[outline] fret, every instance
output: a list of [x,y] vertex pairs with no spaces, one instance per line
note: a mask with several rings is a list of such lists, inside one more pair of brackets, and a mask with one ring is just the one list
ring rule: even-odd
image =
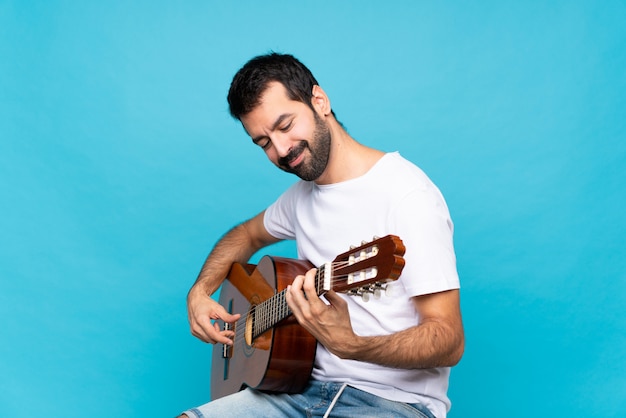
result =
[[253,338],[255,338],[262,334],[282,320],[288,317],[292,312],[288,306],[285,296],[287,290],[283,290],[261,303],[257,305],[251,310],[252,314],[253,328]]

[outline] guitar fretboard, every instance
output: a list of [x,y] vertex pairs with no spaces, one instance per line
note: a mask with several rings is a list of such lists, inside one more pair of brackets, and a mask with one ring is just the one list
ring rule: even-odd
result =
[[[252,317],[252,338],[253,340],[274,326],[279,322],[291,315],[292,312],[287,303],[285,297],[286,293],[286,289],[269,298],[252,308],[250,313]],[[316,284],[316,292],[319,297],[324,291],[324,283],[326,268],[319,268],[317,272],[315,280]]]

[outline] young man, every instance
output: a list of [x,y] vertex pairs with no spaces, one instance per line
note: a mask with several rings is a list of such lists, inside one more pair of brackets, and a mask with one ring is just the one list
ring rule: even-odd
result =
[[233,332],[220,329],[213,321],[219,319],[231,323],[239,319],[239,314],[231,315],[211,297],[221,284],[233,262],[245,263],[260,248],[284,239],[296,239],[299,257],[319,266],[346,251],[350,245],[375,236],[398,235],[406,247],[404,270],[399,279],[388,285],[394,292],[369,301],[329,291],[323,298],[317,296],[314,285],[315,269],[296,277],[284,296],[295,317],[318,341],[314,367],[309,383],[301,394],[265,393],[249,388],[185,412],[188,417],[267,417],[324,416],[332,411],[332,417],[378,416],[445,417],[450,404],[446,394],[450,368],[460,360],[465,346],[459,299],[459,283],[453,246],[453,227],[444,198],[422,171],[396,153],[386,153],[364,146],[353,139],[336,119],[329,99],[308,69],[292,56],[272,53],[252,59],[234,76],[228,96],[231,114],[240,121],[252,140],[278,168],[301,178],[266,210],[229,231],[217,244],[208,257],[188,297],[189,321],[193,335],[206,342],[232,344]]

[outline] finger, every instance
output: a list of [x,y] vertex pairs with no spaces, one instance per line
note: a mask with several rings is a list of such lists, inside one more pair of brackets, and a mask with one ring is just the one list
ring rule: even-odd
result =
[[[240,318],[241,314],[232,314],[227,311],[223,306],[217,303],[214,303],[215,306],[211,309],[214,311],[210,314],[210,319],[220,319],[228,323],[232,323],[236,321]],[[210,301],[213,302],[212,298]]]
[[294,301],[301,302],[305,299],[303,288],[304,279],[305,279],[303,275],[299,275],[294,278],[292,283],[288,287],[288,292]]
[[316,285],[317,273],[317,269],[311,269],[306,273],[303,285],[303,289],[308,303],[308,305],[313,312],[318,312],[323,309],[327,309],[326,303],[320,298],[318,294],[318,290]]
[[302,313],[304,308],[306,308],[308,304],[306,300],[305,296],[302,290],[302,285],[304,280],[304,276],[300,275],[294,279],[291,285],[288,286],[285,296],[286,301],[296,318],[301,318]]
[[[207,315],[202,315],[191,319],[191,331],[194,336],[203,341],[209,343],[214,344],[217,342],[217,338],[219,338],[219,326],[216,322],[215,326]],[[214,329],[218,326],[218,330]]]
[[240,318],[241,314],[230,314],[220,305],[216,304],[215,311],[211,314],[203,313],[190,315],[190,321],[192,334],[203,341],[213,344],[217,342],[227,344],[231,341],[229,339],[232,335],[232,331],[225,331],[221,330],[217,322],[213,323],[212,319],[221,319],[225,322],[231,323],[236,321]]
[[225,337],[228,341],[221,340],[219,342],[224,344],[231,345],[233,344],[233,339],[235,335],[234,331],[232,329],[226,330],[220,329],[219,324],[215,321],[214,326],[215,330],[218,332],[221,337]]
[[233,331],[227,330],[222,330],[219,323],[216,321],[212,323],[207,317],[202,317],[195,325],[192,329],[192,334],[203,341],[212,344],[219,343],[231,345],[232,343],[232,338],[234,335]]
[[313,299],[318,297],[317,291],[315,283],[316,273],[317,275],[317,269],[313,268],[306,273],[304,277],[303,289],[309,301],[312,301]]
[[224,312],[219,314],[215,319],[220,319],[228,323],[233,323],[240,319],[241,315],[242,314],[231,314],[225,311]]

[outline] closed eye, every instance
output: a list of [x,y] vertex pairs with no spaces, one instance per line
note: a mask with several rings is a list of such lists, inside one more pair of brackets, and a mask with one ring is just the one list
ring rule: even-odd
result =
[[290,121],[285,125],[280,128],[281,133],[282,132],[288,132],[291,128],[293,124],[293,121]]
[[267,150],[271,145],[272,143],[270,139],[266,139],[257,143],[263,150]]

